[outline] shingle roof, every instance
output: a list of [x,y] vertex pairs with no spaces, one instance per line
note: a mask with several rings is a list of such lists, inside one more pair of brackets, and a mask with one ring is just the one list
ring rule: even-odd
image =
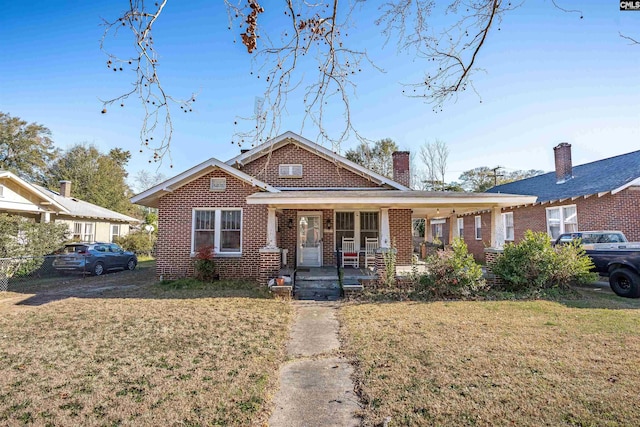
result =
[[69,214],[73,216],[104,219],[130,223],[133,222],[137,223],[142,222],[137,219],[90,203],[76,198],[67,198],[54,191],[48,189],[34,184],[34,186],[46,194],[69,211]]
[[640,178],[640,150],[629,153],[573,167],[573,178],[568,180],[561,184],[557,184],[555,171],[541,175],[497,186],[486,191],[489,193],[503,193],[529,195],[534,195],[538,197],[537,202],[546,202],[607,192],[623,187]]

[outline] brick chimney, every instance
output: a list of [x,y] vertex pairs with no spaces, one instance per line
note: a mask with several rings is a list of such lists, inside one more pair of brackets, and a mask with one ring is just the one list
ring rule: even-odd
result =
[[393,165],[393,180],[405,186],[410,187],[410,153],[407,151],[397,151],[392,153]]
[[557,184],[560,184],[565,182],[573,177],[572,172],[571,144],[564,142],[554,147],[555,165]]
[[66,198],[70,198],[71,196],[71,181],[65,180],[61,180],[60,182],[59,180],[60,186],[60,192],[59,190],[60,195]]

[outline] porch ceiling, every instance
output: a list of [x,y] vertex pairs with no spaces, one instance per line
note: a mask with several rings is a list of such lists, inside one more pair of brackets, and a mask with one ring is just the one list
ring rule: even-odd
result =
[[456,214],[500,207],[518,206],[535,203],[537,197],[519,195],[482,193],[438,192],[412,191],[378,190],[342,190],[338,191],[296,191],[276,193],[256,193],[246,198],[248,204],[261,204],[284,209],[301,209],[320,208],[327,209],[348,208],[352,209],[371,208],[387,208],[410,209],[414,210],[414,216],[426,215],[433,217],[437,213],[441,216],[449,216],[455,208]]

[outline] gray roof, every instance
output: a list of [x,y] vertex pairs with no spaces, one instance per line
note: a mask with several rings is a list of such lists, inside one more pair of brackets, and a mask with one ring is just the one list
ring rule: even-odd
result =
[[505,193],[538,196],[537,202],[545,202],[608,192],[625,186],[640,177],[640,150],[629,153],[573,167],[573,178],[568,180],[561,184],[557,184],[555,171],[525,179],[497,186],[486,191],[489,193]]
[[90,203],[73,197],[67,198],[62,196],[57,192],[53,191],[41,186],[33,184],[33,185],[46,194],[70,212],[68,213],[72,216],[103,219],[112,221],[134,223],[140,223],[141,221],[137,219]]

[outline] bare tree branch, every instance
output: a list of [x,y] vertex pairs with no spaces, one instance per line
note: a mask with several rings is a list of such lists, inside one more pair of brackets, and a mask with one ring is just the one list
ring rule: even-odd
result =
[[[230,29],[246,48],[253,62],[252,75],[264,82],[264,91],[256,102],[254,114],[235,118],[236,132],[231,142],[248,148],[279,134],[282,117],[291,99],[302,98],[303,118],[300,131],[309,124],[315,127],[322,143],[330,142],[334,151],[340,151],[340,143],[351,136],[366,142],[352,121],[351,100],[356,88],[356,76],[364,69],[382,71],[372,61],[365,50],[354,48],[347,38],[357,22],[360,26],[367,25],[360,10],[364,7],[370,12],[372,0],[289,0],[268,3],[269,12],[284,13],[284,20],[270,20],[269,26],[263,23],[264,4],[257,0],[224,0]],[[475,91],[471,78],[478,69],[480,54],[492,30],[499,31],[505,13],[519,7],[521,3],[503,0],[379,0],[377,25],[381,27],[387,43],[397,36],[397,49],[410,52],[425,64],[425,75],[422,81],[405,84],[403,92],[409,97],[422,99],[433,106],[434,111],[442,111],[443,105],[468,89]],[[173,132],[172,107],[179,105],[183,112],[191,112],[195,94],[181,100],[171,97],[161,84],[152,32],[167,3],[163,1],[129,0],[129,7],[117,20],[104,22],[105,30],[100,47],[108,55],[107,66],[115,71],[131,70],[136,74],[130,90],[117,97],[103,101],[103,113],[114,104],[122,105],[132,96],[142,103],[145,115],[140,134],[142,147],[152,150],[154,161],[161,161],[169,152]],[[134,56],[118,56],[108,51],[106,44],[123,26],[134,37]],[[337,114],[342,116],[343,126],[335,131],[327,125]],[[565,12],[583,14],[579,11],[562,8],[556,0],[552,0],[553,6]],[[634,38],[620,35],[633,43],[638,43]],[[439,10],[444,16],[432,19]],[[431,24],[444,22],[440,29]],[[318,70],[310,74],[309,69]]]
[[619,33],[619,36],[626,40],[630,41],[629,45],[635,45],[640,44],[640,41],[637,40],[629,36]]
[[[167,0],[156,2],[152,13],[143,0],[130,0],[128,9],[122,16],[113,21],[102,20],[105,30],[101,40],[100,49],[108,56],[107,67],[115,72],[127,70],[133,70],[135,77],[131,90],[114,98],[103,100],[103,114],[107,113],[109,107],[115,104],[124,107],[125,101],[134,96],[140,101],[145,113],[140,133],[141,145],[141,152],[145,149],[151,150],[155,162],[161,161],[166,155],[170,155],[170,147],[173,128],[170,104],[179,105],[181,110],[185,112],[192,112],[192,104],[196,99],[196,94],[192,94],[188,99],[178,100],[167,94],[160,80],[157,68],[158,59],[154,46],[153,33],[153,27],[165,7]],[[115,37],[122,26],[130,31],[134,38],[134,55],[130,57],[120,57],[108,51],[105,45],[110,35]]]

